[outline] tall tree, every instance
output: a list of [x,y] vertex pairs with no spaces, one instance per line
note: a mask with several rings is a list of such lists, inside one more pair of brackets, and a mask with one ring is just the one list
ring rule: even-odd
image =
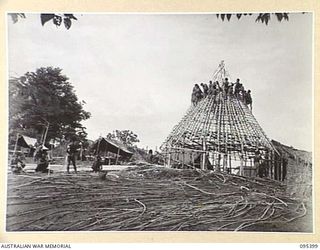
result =
[[106,138],[110,139],[114,139],[119,141],[123,143],[124,145],[129,146],[133,146],[135,143],[140,142],[137,135],[133,132],[129,130],[117,130],[112,133],[108,133],[106,136]]
[[18,78],[10,78],[9,83],[9,134],[13,135],[19,132],[40,139],[48,124],[49,126],[47,140],[54,139],[60,139],[64,138],[69,139],[85,139],[86,135],[85,128],[81,125],[81,121],[88,119],[91,114],[83,109],[84,101],[79,102],[72,85],[67,77],[61,74],[62,70],[58,68],[47,67],[38,69],[34,72],[28,72],[24,75]]

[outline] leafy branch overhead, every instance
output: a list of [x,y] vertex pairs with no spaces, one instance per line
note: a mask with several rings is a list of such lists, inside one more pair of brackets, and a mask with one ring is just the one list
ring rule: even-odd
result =
[[13,23],[17,23],[20,17],[21,18],[26,18],[25,14],[23,13],[11,13],[8,15],[12,17],[11,18],[13,22]]
[[59,14],[46,13],[48,14],[42,14],[40,15],[42,27],[44,24],[50,21],[52,21],[56,26],[60,26],[62,23],[63,22],[66,29],[70,29],[70,28],[72,24],[72,20],[77,20],[77,18],[72,14],[63,14],[57,15]]
[[289,16],[288,13],[260,13],[256,14],[250,13],[237,13],[233,14],[216,14],[216,15],[219,20],[220,17],[223,22],[226,18],[227,21],[230,21],[232,16],[234,16],[239,20],[241,17],[249,15],[249,16],[256,15],[257,15],[256,20],[254,21],[258,22],[265,23],[267,26],[272,16],[275,16],[279,22],[283,21],[283,20],[287,21],[289,20]]
[[[63,23],[66,29],[70,29],[70,28],[72,24],[72,20],[79,20],[72,14],[64,14],[46,13],[42,13],[41,15],[40,13],[40,18],[42,26],[44,26],[46,23],[51,21],[52,23],[58,27],[59,26]],[[19,20],[20,19],[25,19],[26,17],[27,16],[23,13],[9,13],[8,15],[10,16],[13,22],[13,23],[17,23]]]
[[[289,20],[289,14],[287,13],[255,13],[257,14],[251,13],[232,13],[227,14],[216,14],[216,15],[218,19],[220,18],[223,22],[225,20],[230,21],[233,15],[234,16],[238,19],[238,20],[244,16],[248,16],[257,15],[256,19],[254,20],[257,22],[265,23],[267,26],[273,15],[274,16],[275,16],[278,21],[280,22],[284,20],[287,21]],[[68,14],[42,13],[40,16],[42,26],[44,26],[47,22],[51,22],[58,27],[59,26],[63,23],[66,29],[70,29],[73,20],[78,20],[73,14],[69,13]],[[17,23],[20,17],[21,18],[26,18],[26,15],[23,13],[10,13],[9,15],[11,16],[13,23]],[[302,14],[304,13],[303,11]]]

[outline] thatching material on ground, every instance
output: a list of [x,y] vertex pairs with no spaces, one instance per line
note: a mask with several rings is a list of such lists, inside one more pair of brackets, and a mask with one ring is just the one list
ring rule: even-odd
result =
[[216,173],[205,174],[194,170],[178,170],[159,167],[143,166],[120,171],[119,173],[107,174],[105,180],[101,180],[98,174],[84,173],[69,175],[63,174],[47,176],[8,175],[7,224],[7,231],[40,231],[44,230],[65,231],[102,231],[106,230],[119,231],[127,230],[168,231],[180,230],[189,231],[193,230],[228,231],[256,230],[263,231],[307,231],[311,229],[296,224],[310,212],[304,203],[298,200],[288,197],[285,192],[285,186],[275,181],[259,179],[250,179],[238,176]]

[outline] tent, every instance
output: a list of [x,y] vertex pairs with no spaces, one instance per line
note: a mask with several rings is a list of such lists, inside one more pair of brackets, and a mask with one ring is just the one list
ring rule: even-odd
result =
[[94,150],[95,154],[101,153],[104,152],[110,152],[121,156],[125,158],[130,158],[133,154],[132,152],[127,149],[124,145],[122,145],[118,142],[105,138],[102,137],[95,141],[92,147]]
[[37,139],[26,136],[19,134],[17,137],[17,146],[20,146],[26,148],[30,148],[34,147],[37,142]]

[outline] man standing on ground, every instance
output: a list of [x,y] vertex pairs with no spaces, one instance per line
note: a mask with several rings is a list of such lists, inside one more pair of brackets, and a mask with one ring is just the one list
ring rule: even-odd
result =
[[75,173],[77,173],[76,162],[76,158],[77,148],[75,144],[74,145],[74,141],[72,141],[72,142],[67,148],[67,172],[70,173],[69,170],[70,163],[72,162],[72,164],[74,168]]

